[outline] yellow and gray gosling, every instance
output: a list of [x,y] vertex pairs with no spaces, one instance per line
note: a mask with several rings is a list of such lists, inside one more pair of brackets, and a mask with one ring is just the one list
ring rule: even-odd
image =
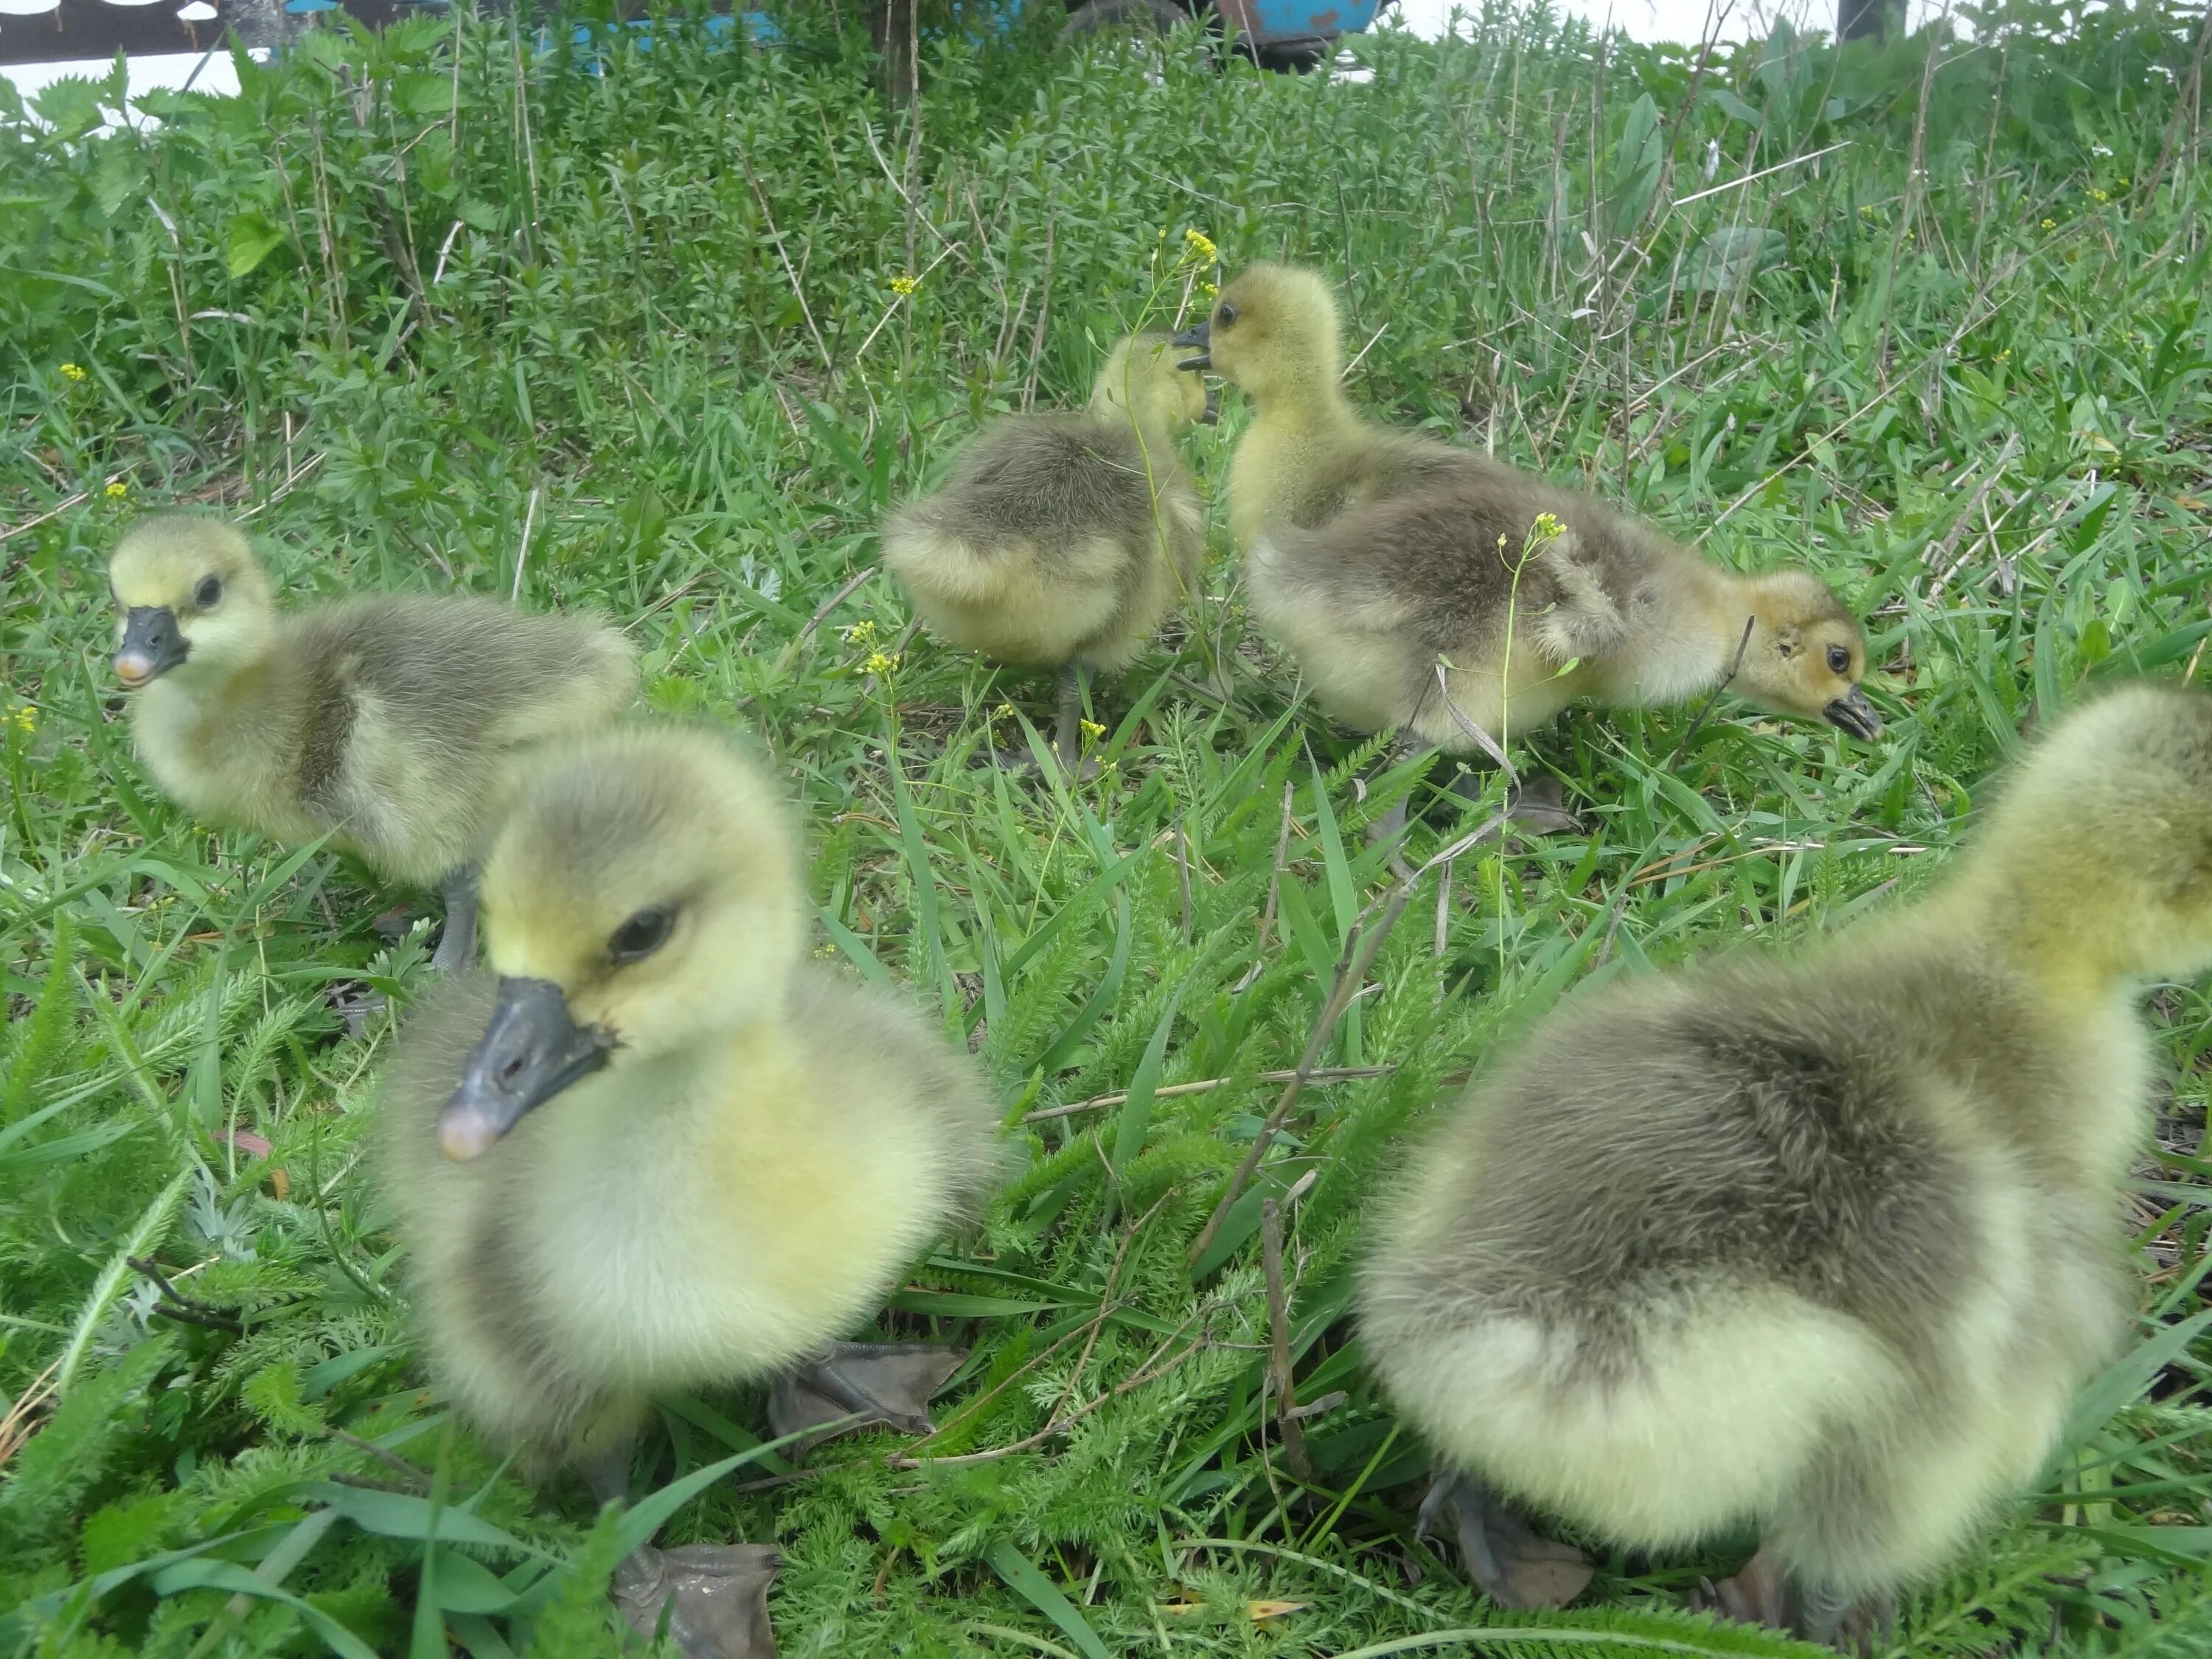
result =
[[1862,689],[1867,652],[1858,624],[1821,579],[1799,568],[1740,575],[1703,559],[1601,503],[1470,453],[1450,483],[1356,507],[1309,531],[1280,525],[1261,534],[1246,559],[1253,617],[1293,654],[1325,710],[1363,732],[1395,727],[1407,740],[1470,755],[1553,720],[1571,701],[1641,708],[1679,702],[1722,685],[1765,708],[1802,719],[1826,721],[1863,740],[1879,737],[1883,725]]
[[1831,1643],[1853,1639],[1900,1588],[1942,1571],[2051,1455],[2073,1393],[2120,1342],[2135,1301],[2113,1205],[2148,1126],[2159,1063],[2136,1004],[2145,981],[2212,966],[2212,696],[2140,684],[2100,698],[2064,720],[2026,763],[1941,884],[1925,898],[1807,948],[1608,982],[1553,1013],[1468,1092],[1385,1216],[1363,1274],[1363,1348],[1392,1398],[1443,1461],[1423,1516],[1452,1522],[1473,1578],[1506,1605],[1560,1604],[1588,1581],[1588,1561],[1520,1518],[1523,1504],[1620,1546],[1676,1548],[1748,1522],[1761,1529],[1760,1554],[1723,1593],[1730,1608]]
[[1250,422],[1237,441],[1228,480],[1231,526],[1237,549],[1248,551],[1272,526],[1311,528],[1357,505],[1451,481],[1471,453],[1425,434],[1399,430],[1360,415],[1342,390],[1343,357],[1337,301],[1325,280],[1310,269],[1256,263],[1224,286],[1206,319],[1174,338],[1176,345],[1196,350],[1185,367],[1210,370],[1239,388],[1255,407]]
[[1195,590],[1205,550],[1201,503],[1175,444],[1178,434],[1212,414],[1201,376],[1178,369],[1164,334],[1138,334],[1118,343],[1097,378],[1085,410],[1006,416],[982,430],[963,449],[942,489],[895,512],[882,526],[884,556],[921,620],[948,641],[1004,662],[1060,669],[1056,748],[1071,769],[1079,755],[1082,694],[1089,671],[1125,666],[1179,599]]
[[[404,1024],[384,1086],[383,1174],[412,1263],[413,1297],[435,1375],[463,1413],[539,1472],[577,1464],[603,1500],[627,1488],[633,1436],[657,1394],[772,1378],[779,1433],[848,1412],[926,1428],[927,1397],[958,1362],[944,1348],[839,1341],[877,1310],[904,1268],[951,1224],[979,1211],[999,1172],[991,1090],[976,1065],[909,1007],[807,960],[800,857],[789,813],[767,778],[718,736],[691,730],[611,731],[548,756],[524,783],[483,867],[483,923],[489,969],[444,979]],[[714,1636],[717,1605],[757,1604],[767,1582],[757,1549],[636,1559],[623,1575],[626,1607],[647,1629],[668,1601],[688,1652],[747,1654],[737,1632]]]
[[114,549],[107,573],[121,621],[112,669],[131,699],[137,750],[165,793],[197,816],[295,843],[325,835],[382,878],[410,886],[444,885],[448,914],[435,960],[441,969],[465,964],[473,953],[474,863],[512,784],[519,757],[536,742],[595,727],[622,712],[636,685],[632,653],[620,633],[592,618],[528,614],[490,600],[465,597],[392,596],[347,599],[286,616],[278,610],[266,568],[240,531],[216,518],[174,513],[137,523]]

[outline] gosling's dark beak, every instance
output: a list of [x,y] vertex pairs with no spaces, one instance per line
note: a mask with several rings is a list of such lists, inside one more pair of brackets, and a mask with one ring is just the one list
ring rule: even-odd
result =
[[1177,366],[1179,369],[1203,371],[1211,368],[1210,344],[1210,320],[1201,320],[1192,327],[1173,336],[1170,343],[1176,347],[1197,349],[1198,356],[1179,362]]
[[524,1115],[605,1064],[614,1042],[606,1034],[574,1024],[560,987],[547,980],[504,977],[499,981],[497,1004],[483,1036],[469,1056],[461,1083],[441,1113],[439,1129],[443,1152],[458,1162],[477,1158],[509,1131]]
[[1206,389],[1204,406],[1199,418],[1201,424],[1218,425],[1220,415],[1220,403],[1218,388],[1209,386]]
[[174,611],[167,607],[133,607],[127,611],[124,635],[112,659],[113,671],[126,689],[139,689],[186,660],[190,647],[179,628]]
[[1882,721],[1860,687],[1854,687],[1847,695],[1829,703],[1822,712],[1828,722],[1856,738],[1870,741],[1881,737],[1884,728]]

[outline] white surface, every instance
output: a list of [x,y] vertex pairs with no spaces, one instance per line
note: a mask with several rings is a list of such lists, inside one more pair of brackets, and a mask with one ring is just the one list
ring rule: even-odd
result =
[[[1730,41],[1765,36],[1778,16],[1786,16],[1793,27],[1832,35],[1838,11],[1834,0],[1551,0],[1556,10],[1584,17],[1599,27],[1609,22],[1638,41],[1694,44],[1708,36]],[[1462,0],[1401,0],[1396,13],[1413,33],[1430,40],[1443,35],[1456,3],[1471,11]],[[1909,21],[1915,28],[1942,12],[1941,0],[1907,0]]]
[[[155,88],[183,89],[189,80],[191,91],[228,95],[239,90],[238,76],[227,50],[217,50],[211,55],[198,53],[155,54],[126,58],[129,97],[132,99]],[[1,69],[28,104],[50,82],[70,76],[104,80],[111,70],[112,60],[83,60],[43,64],[11,65]],[[134,112],[135,120],[151,125],[151,118]],[[268,57],[265,49],[251,53],[258,60]]]

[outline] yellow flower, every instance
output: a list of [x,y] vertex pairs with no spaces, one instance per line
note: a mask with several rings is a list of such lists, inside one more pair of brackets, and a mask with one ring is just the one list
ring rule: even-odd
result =
[[1210,264],[1218,261],[1218,249],[1214,242],[1202,233],[1194,228],[1187,228],[1184,233],[1184,261],[1193,264]]
[[2041,229],[2047,232],[2056,229],[2056,222],[2051,218],[2045,217],[2041,221],[2040,225]]
[[37,728],[37,714],[33,706],[25,703],[14,711],[11,722],[22,732],[27,735],[33,734]]
[[1547,542],[1556,538],[1564,533],[1565,526],[1555,515],[1548,512],[1543,512],[1537,514],[1533,523],[1531,534],[1533,539]]
[[1002,702],[989,712],[989,721],[994,724],[1012,720],[1016,717],[1016,712],[1010,703]]
[[1086,742],[1094,742],[1104,736],[1106,729],[1103,725],[1088,720],[1083,720],[1079,723],[1082,734]]
[[2087,192],[2093,200],[2101,203],[2107,203],[2110,198],[2107,192],[2100,189],[2093,188]]
[[908,296],[916,292],[921,285],[921,278],[912,275],[902,274],[891,278],[890,284],[892,292],[898,296]]
[[106,498],[118,500],[126,497],[129,492],[129,485],[120,479],[109,482],[106,486],[105,492]]
[[825,943],[817,946],[813,952],[814,957],[817,958],[833,958],[837,953],[836,946],[832,944]]
[[2002,362],[2008,361],[2013,354],[2010,349],[2002,349],[1996,355],[1996,362]]
[[1218,284],[1210,280],[1201,282],[1199,285],[1199,291],[1209,300],[1218,297],[1219,292]]
[[877,625],[872,619],[863,621],[844,629],[842,636],[847,643],[863,646],[872,644],[877,637]]
[[82,366],[74,362],[64,362],[59,367],[60,372],[64,378],[73,382],[81,382],[87,379],[88,372]]
[[1874,209],[1870,204],[1861,206],[1858,210],[1859,216],[1863,218],[1871,219],[1874,216]]
[[875,650],[869,654],[865,665],[866,672],[872,675],[885,676],[896,672],[902,659],[901,653],[888,653]]

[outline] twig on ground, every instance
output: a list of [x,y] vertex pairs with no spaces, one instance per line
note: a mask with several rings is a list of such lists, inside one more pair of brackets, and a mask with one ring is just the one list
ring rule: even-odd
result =
[[[1024,1124],[1065,1117],[1085,1111],[1108,1109],[1123,1104],[1128,1097],[1124,1091],[1031,1111],[1020,1120]],[[1366,1066],[1318,1067],[1308,1074],[1307,1082],[1312,1085],[1391,1075],[1397,1069],[1395,1063]],[[1171,1098],[1210,1091],[1237,1081],[1232,1077],[1218,1077],[1159,1086],[1152,1092],[1155,1099]],[[1290,1069],[1258,1073],[1249,1080],[1255,1084],[1285,1083],[1297,1074]]]

